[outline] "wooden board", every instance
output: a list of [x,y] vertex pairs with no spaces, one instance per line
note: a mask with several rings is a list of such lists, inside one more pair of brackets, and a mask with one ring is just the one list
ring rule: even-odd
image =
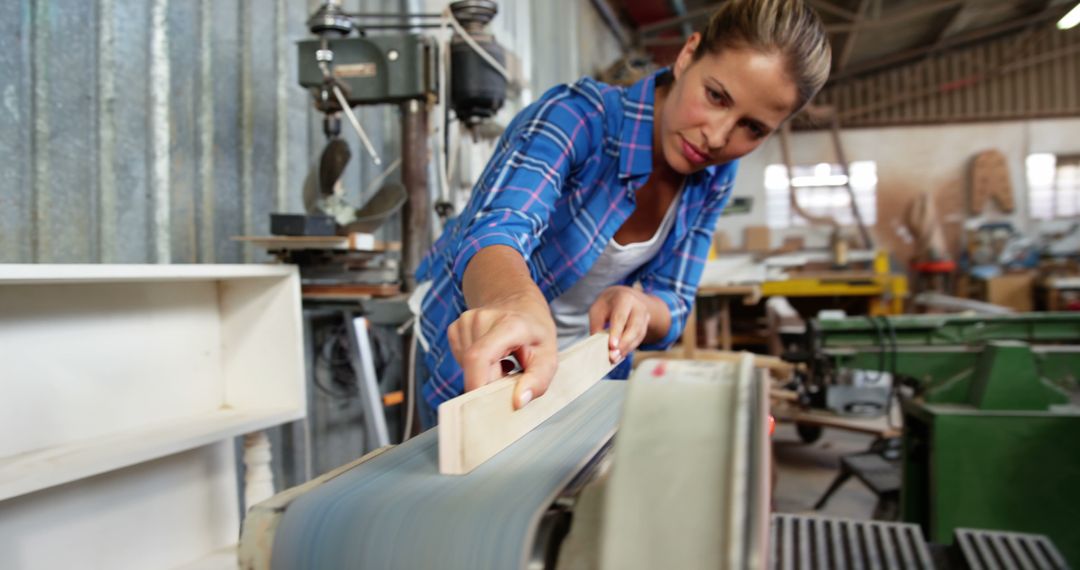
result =
[[264,409],[235,410],[226,408],[138,429],[55,445],[9,457],[0,457],[0,501],[46,489],[203,446],[291,421],[301,416],[294,408],[285,407],[277,409]]
[[[785,397],[777,398],[771,392],[770,397],[775,403],[772,412],[777,421],[840,429],[854,432],[871,434],[881,438],[897,437],[902,434],[902,429],[891,427],[884,416],[873,418],[845,417],[826,411],[800,409],[794,405],[796,403]],[[899,414],[893,410],[894,418]]]
[[752,285],[704,285],[700,286],[697,293],[697,297],[712,297],[719,296],[742,297],[742,303],[749,306],[757,304],[761,298],[761,285]]
[[513,410],[512,398],[517,376],[512,375],[443,403],[439,408],[439,473],[457,475],[466,474],[516,441],[582,394],[609,372],[613,367],[608,358],[609,334],[599,333],[561,352],[558,369],[546,393],[519,410]]
[[352,233],[346,236],[233,236],[231,240],[249,243],[268,250],[327,249],[355,251],[371,251],[380,252],[401,250],[401,242],[376,240],[373,234],[361,233]]
[[375,297],[389,297],[401,294],[400,284],[351,284],[329,285],[302,285],[302,295],[304,299],[319,300],[338,300],[367,299]]

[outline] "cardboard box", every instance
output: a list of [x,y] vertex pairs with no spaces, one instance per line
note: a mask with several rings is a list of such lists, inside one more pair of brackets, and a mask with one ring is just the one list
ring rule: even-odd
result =
[[759,253],[763,253],[771,251],[771,236],[769,227],[765,226],[749,226],[744,229],[743,249],[750,252]]
[[1036,273],[1030,271],[1006,274],[991,278],[984,282],[984,301],[1011,308],[1019,312],[1029,312],[1033,310],[1033,296]]

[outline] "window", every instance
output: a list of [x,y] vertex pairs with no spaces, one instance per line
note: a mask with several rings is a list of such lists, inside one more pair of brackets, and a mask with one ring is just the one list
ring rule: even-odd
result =
[[1050,219],[1075,216],[1080,215],[1080,156],[1056,156],[1052,154],[1032,154],[1027,157],[1026,163],[1030,216],[1034,219]]
[[[794,166],[791,184],[795,189],[799,204],[808,214],[834,217],[841,225],[854,225],[855,221],[851,206],[851,200],[845,185],[849,181],[840,166],[835,164],[821,163],[816,165]],[[809,223],[792,209],[790,204],[788,170],[782,163],[766,166],[765,179],[767,223],[770,228],[778,229],[805,226]],[[850,164],[850,183],[861,215],[865,224],[872,225],[876,223],[876,163],[872,161],[857,161]]]

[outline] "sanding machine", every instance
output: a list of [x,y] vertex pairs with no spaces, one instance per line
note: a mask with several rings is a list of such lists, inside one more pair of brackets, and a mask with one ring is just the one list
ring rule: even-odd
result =
[[[738,363],[652,360],[640,364],[630,382],[603,380],[511,446],[464,476],[438,474],[438,427],[398,446],[383,449],[253,507],[245,520],[240,547],[241,566],[246,569],[308,568],[585,569],[721,568],[730,570],[876,568],[932,570],[998,568],[1056,569],[1068,566],[1052,542],[1039,535],[958,529],[955,544],[947,548],[928,543],[918,525],[812,516],[769,514],[768,398],[766,381],[747,358]],[[1001,552],[1008,560],[987,559],[986,552]]]

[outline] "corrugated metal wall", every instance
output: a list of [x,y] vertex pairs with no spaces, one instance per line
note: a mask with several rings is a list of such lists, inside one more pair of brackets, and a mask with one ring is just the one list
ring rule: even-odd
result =
[[1052,24],[965,49],[929,57],[919,62],[851,80],[826,89],[819,96],[816,102],[836,105],[841,113],[843,126],[853,127],[1013,119],[1073,115],[1080,115],[1080,29],[1060,31]]
[[[301,190],[311,157],[322,148],[323,134],[306,92],[296,85],[295,41],[308,35],[304,21],[317,3],[304,0],[96,0],[11,0],[0,3],[0,262],[237,262],[261,257],[229,238],[242,234],[266,234],[269,211],[301,211]],[[361,109],[359,115],[389,164],[400,153],[396,108],[382,106]],[[345,179],[353,201],[360,202],[360,189],[380,171],[356,151]],[[400,12],[400,0],[345,0],[346,10]],[[345,131],[352,147],[360,149],[353,133]]]

